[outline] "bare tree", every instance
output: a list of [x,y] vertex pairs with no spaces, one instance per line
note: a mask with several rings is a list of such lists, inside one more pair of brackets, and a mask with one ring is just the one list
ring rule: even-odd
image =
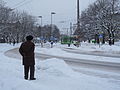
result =
[[86,38],[88,38],[92,39],[95,35],[101,33],[105,33],[106,35],[107,37],[108,35],[109,41],[110,44],[114,44],[115,34],[116,31],[119,27],[119,22],[120,21],[116,20],[116,15],[118,15],[119,14],[120,16],[120,7],[119,0],[97,0],[97,1],[90,5],[89,6],[86,10],[82,12],[81,17],[81,27],[80,31],[81,29],[84,33],[84,38],[88,39]]

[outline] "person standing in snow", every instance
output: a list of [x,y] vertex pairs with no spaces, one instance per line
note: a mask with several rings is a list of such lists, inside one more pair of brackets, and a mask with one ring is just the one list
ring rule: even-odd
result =
[[51,41],[51,48],[53,48],[53,41]]
[[28,80],[29,72],[30,70],[30,80],[36,80],[36,78],[34,78],[35,66],[34,68],[35,63],[35,59],[34,54],[35,44],[31,41],[33,40],[33,36],[30,35],[26,37],[26,39],[27,41],[22,43],[19,49],[19,51],[23,58],[24,72],[24,79]]
[[15,46],[15,42],[16,43],[14,39],[13,41],[13,46]]

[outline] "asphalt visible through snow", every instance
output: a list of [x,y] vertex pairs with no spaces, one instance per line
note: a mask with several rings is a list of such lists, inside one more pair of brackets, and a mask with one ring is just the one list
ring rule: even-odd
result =
[[[87,60],[79,59],[64,57],[49,55],[39,53],[35,53],[35,58],[36,56],[37,60],[44,60],[52,58],[57,58],[62,59],[76,71],[81,73],[84,74],[89,75],[96,76],[104,78],[109,78],[117,80],[120,80],[120,63],[116,63],[106,62],[99,61]],[[18,51],[18,48],[17,48],[10,50],[6,52],[5,51],[5,55],[11,58],[22,59],[21,56]],[[97,72],[92,72],[94,71],[97,70],[105,72],[115,73],[114,75],[110,74],[101,73]],[[85,69],[90,69],[86,71]],[[73,52],[71,53],[75,53],[77,52]],[[67,52],[69,52],[68,50]],[[117,58],[119,58],[118,56]]]

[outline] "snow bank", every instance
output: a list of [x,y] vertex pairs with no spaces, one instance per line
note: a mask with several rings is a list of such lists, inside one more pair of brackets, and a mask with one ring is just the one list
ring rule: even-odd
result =
[[53,74],[57,76],[63,76],[72,77],[70,76],[77,77],[78,76],[79,77],[78,73],[74,72],[70,67],[70,66],[67,65],[64,60],[53,58],[52,59],[48,59],[44,61],[40,62],[41,63],[37,65],[37,69],[40,70]]
[[120,41],[114,43],[116,44],[111,46],[107,44],[107,43],[99,46],[98,44],[91,43],[85,42],[81,42],[80,47],[77,47],[71,44],[71,45],[72,46],[68,47],[68,45],[62,45],[59,43],[58,43],[54,46],[58,48],[69,48],[76,50],[85,51],[102,51],[108,53],[109,53],[113,54],[111,53],[116,54],[120,54]]
[[120,46],[120,40],[117,42],[115,42],[115,45]]
[[109,53],[113,54],[111,53],[115,54],[119,54],[120,52],[120,46],[119,48],[120,42],[116,42],[116,44],[111,46],[107,44],[100,45],[100,46],[97,44],[90,43],[84,42],[82,42],[80,47],[79,48],[73,47],[71,48],[78,49],[84,51],[102,51],[108,53]]

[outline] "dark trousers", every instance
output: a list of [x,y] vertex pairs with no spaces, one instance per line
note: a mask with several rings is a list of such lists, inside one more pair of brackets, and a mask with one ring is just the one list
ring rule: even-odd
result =
[[34,75],[35,69],[34,65],[29,65],[31,66],[24,65],[24,78],[27,79],[28,79],[29,72],[30,70],[30,78],[34,78]]

